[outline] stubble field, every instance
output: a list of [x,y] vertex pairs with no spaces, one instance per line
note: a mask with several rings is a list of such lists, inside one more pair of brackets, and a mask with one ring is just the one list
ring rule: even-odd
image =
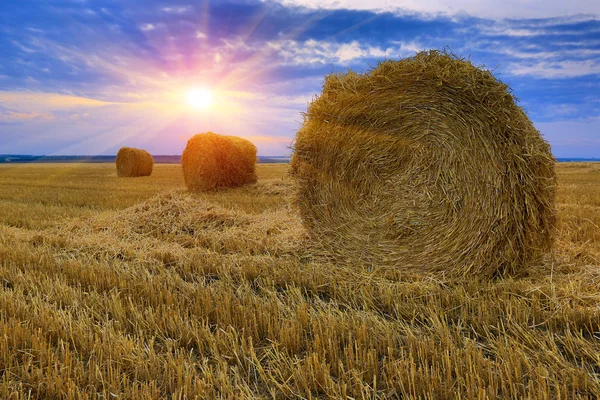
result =
[[492,281],[427,276],[329,263],[313,251],[291,202],[294,190],[285,165],[258,165],[258,184],[219,192],[191,195],[185,189],[180,165],[157,165],[151,178],[117,178],[113,164],[52,164],[0,165],[0,399],[22,399],[365,398],[479,399],[518,398],[600,398],[600,163],[558,164],[558,227],[554,252],[520,275]]

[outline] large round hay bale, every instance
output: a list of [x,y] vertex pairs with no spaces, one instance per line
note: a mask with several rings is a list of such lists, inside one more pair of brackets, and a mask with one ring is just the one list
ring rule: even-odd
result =
[[183,153],[181,159],[185,182],[190,191],[202,191],[228,187],[234,187],[249,183],[253,183],[257,181],[255,170],[257,149],[253,143],[240,137],[220,135],[210,132],[195,135],[189,140]]
[[145,150],[127,147],[122,147],[117,154],[116,161],[117,175],[120,177],[131,177],[150,176],[152,172],[154,163],[153,157]]
[[516,102],[507,86],[497,80],[489,71],[476,68],[469,62],[441,52],[431,51],[398,61],[385,61],[366,73],[332,74],[326,77],[322,94],[309,105],[303,125],[297,134],[292,162],[292,172],[299,184],[297,201],[304,223],[311,235],[335,258],[377,266],[391,266],[414,271],[443,272],[453,276],[469,275],[490,276],[515,272],[527,265],[550,246],[554,226],[555,162],[548,145]]

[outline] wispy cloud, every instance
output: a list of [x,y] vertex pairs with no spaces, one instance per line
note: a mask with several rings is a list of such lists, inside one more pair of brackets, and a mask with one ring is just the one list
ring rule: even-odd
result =
[[49,113],[41,113],[31,112],[27,113],[21,112],[7,111],[0,114],[0,121],[6,122],[15,121],[39,120],[48,121],[54,120],[54,116]]
[[556,51],[540,51],[539,49],[526,51],[526,49],[518,49],[501,46],[494,49],[494,52],[502,54],[519,59],[530,59],[545,60],[549,59],[564,60],[569,58],[574,59],[588,59],[596,57],[600,57],[600,49],[580,49]]
[[398,0],[392,2],[388,0],[278,0],[281,4],[333,10],[338,9],[368,10],[376,12],[392,12],[400,14],[420,13],[440,15],[468,15],[483,18],[495,19],[510,18],[548,18],[582,14],[600,16],[600,3],[593,0],[585,0],[569,2],[554,0],[543,1],[539,0],[507,0],[500,4],[496,1],[490,0],[432,0],[428,1],[410,0]]
[[150,23],[148,23],[140,25],[140,29],[145,32],[147,32],[152,31],[156,29],[156,27],[154,24]]
[[61,110],[69,110],[100,107],[110,105],[111,103],[82,97],[52,93],[30,92],[6,92],[0,91],[0,103],[3,107],[15,110],[25,111],[31,114],[38,114]]
[[579,108],[576,104],[552,104],[547,106],[545,112],[550,116],[557,117],[555,116],[562,117],[566,117],[574,115],[578,112]]
[[586,60],[584,61],[558,61],[548,62],[526,63],[512,63],[508,65],[507,72],[514,75],[523,76],[532,76],[538,78],[569,78],[592,75],[596,75],[600,74],[600,63],[593,60]]
[[480,22],[472,24],[464,24],[458,29],[467,39],[461,50],[475,54],[480,59],[488,59],[501,66],[501,73],[513,76],[547,80],[552,79],[566,79],[592,76],[600,74],[600,41],[594,38],[600,33],[600,21],[589,17],[556,18],[543,20],[520,20]]
[[34,53],[35,51],[35,50],[28,47],[14,40],[13,39],[12,44],[21,50],[26,53]]
[[370,59],[397,58],[414,54],[420,47],[414,43],[395,42],[393,46],[389,47],[383,47],[367,44],[362,44],[357,41],[352,41],[348,43],[341,43],[313,40],[309,40],[302,42],[291,40],[275,43],[269,43],[268,45],[275,50],[276,54],[283,59],[285,64],[306,64],[319,63],[323,64],[332,63],[345,65],[353,61]]
[[185,5],[187,6],[170,6],[161,8],[162,11],[168,13],[179,14],[183,14],[191,11],[192,9],[193,8],[189,5]]
[[[575,26],[571,27],[560,24],[545,26],[547,27],[540,27],[535,25],[527,26],[520,24],[501,22],[503,23],[483,24],[478,25],[475,27],[483,36],[495,36],[524,37],[549,36],[578,36],[582,34],[581,29]],[[600,29],[588,29],[585,34],[591,34],[600,33]],[[593,19],[589,18],[588,21]]]

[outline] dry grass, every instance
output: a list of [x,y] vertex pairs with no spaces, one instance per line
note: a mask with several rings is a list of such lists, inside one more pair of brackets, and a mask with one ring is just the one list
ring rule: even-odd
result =
[[[259,183],[225,191],[187,194],[177,166],[156,165],[153,177],[132,181],[129,190],[119,190],[112,166],[94,165],[66,166],[35,165],[0,167],[0,201],[18,203],[38,211],[30,220],[0,212],[0,398],[121,398],[125,399],[194,398],[411,398],[434,399],[464,398],[517,399],[598,398],[600,394],[600,231],[600,165],[596,164],[559,165],[557,249],[542,262],[511,278],[485,282],[475,279],[442,279],[328,263],[313,256],[297,214],[288,205],[294,191],[283,166],[257,165]],[[92,202],[93,209],[82,211],[77,205],[105,189],[106,206]],[[43,199],[60,199],[53,208],[38,208]]]
[[436,272],[441,275],[490,277],[515,272],[535,262],[551,245],[555,219],[555,162],[548,145],[520,107],[516,105],[509,88],[488,71],[477,68],[469,62],[437,51],[429,51],[398,61],[385,61],[363,75],[352,72],[327,76],[320,96],[309,105],[303,124],[296,137],[292,168],[300,187],[297,201],[303,220],[312,236],[323,245],[323,252],[338,262],[358,259],[375,267]]
[[240,137],[220,135],[210,132],[195,135],[188,141],[181,157],[181,161],[186,185],[190,191],[203,191],[235,187],[250,183],[255,183],[257,179],[255,170],[257,159],[257,147],[249,141]]

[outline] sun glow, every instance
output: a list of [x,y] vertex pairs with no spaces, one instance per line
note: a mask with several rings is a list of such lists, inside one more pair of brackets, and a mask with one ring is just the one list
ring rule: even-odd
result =
[[213,103],[213,96],[212,92],[208,89],[204,88],[195,88],[188,91],[187,96],[187,104],[191,107],[197,109],[206,109],[210,107]]

